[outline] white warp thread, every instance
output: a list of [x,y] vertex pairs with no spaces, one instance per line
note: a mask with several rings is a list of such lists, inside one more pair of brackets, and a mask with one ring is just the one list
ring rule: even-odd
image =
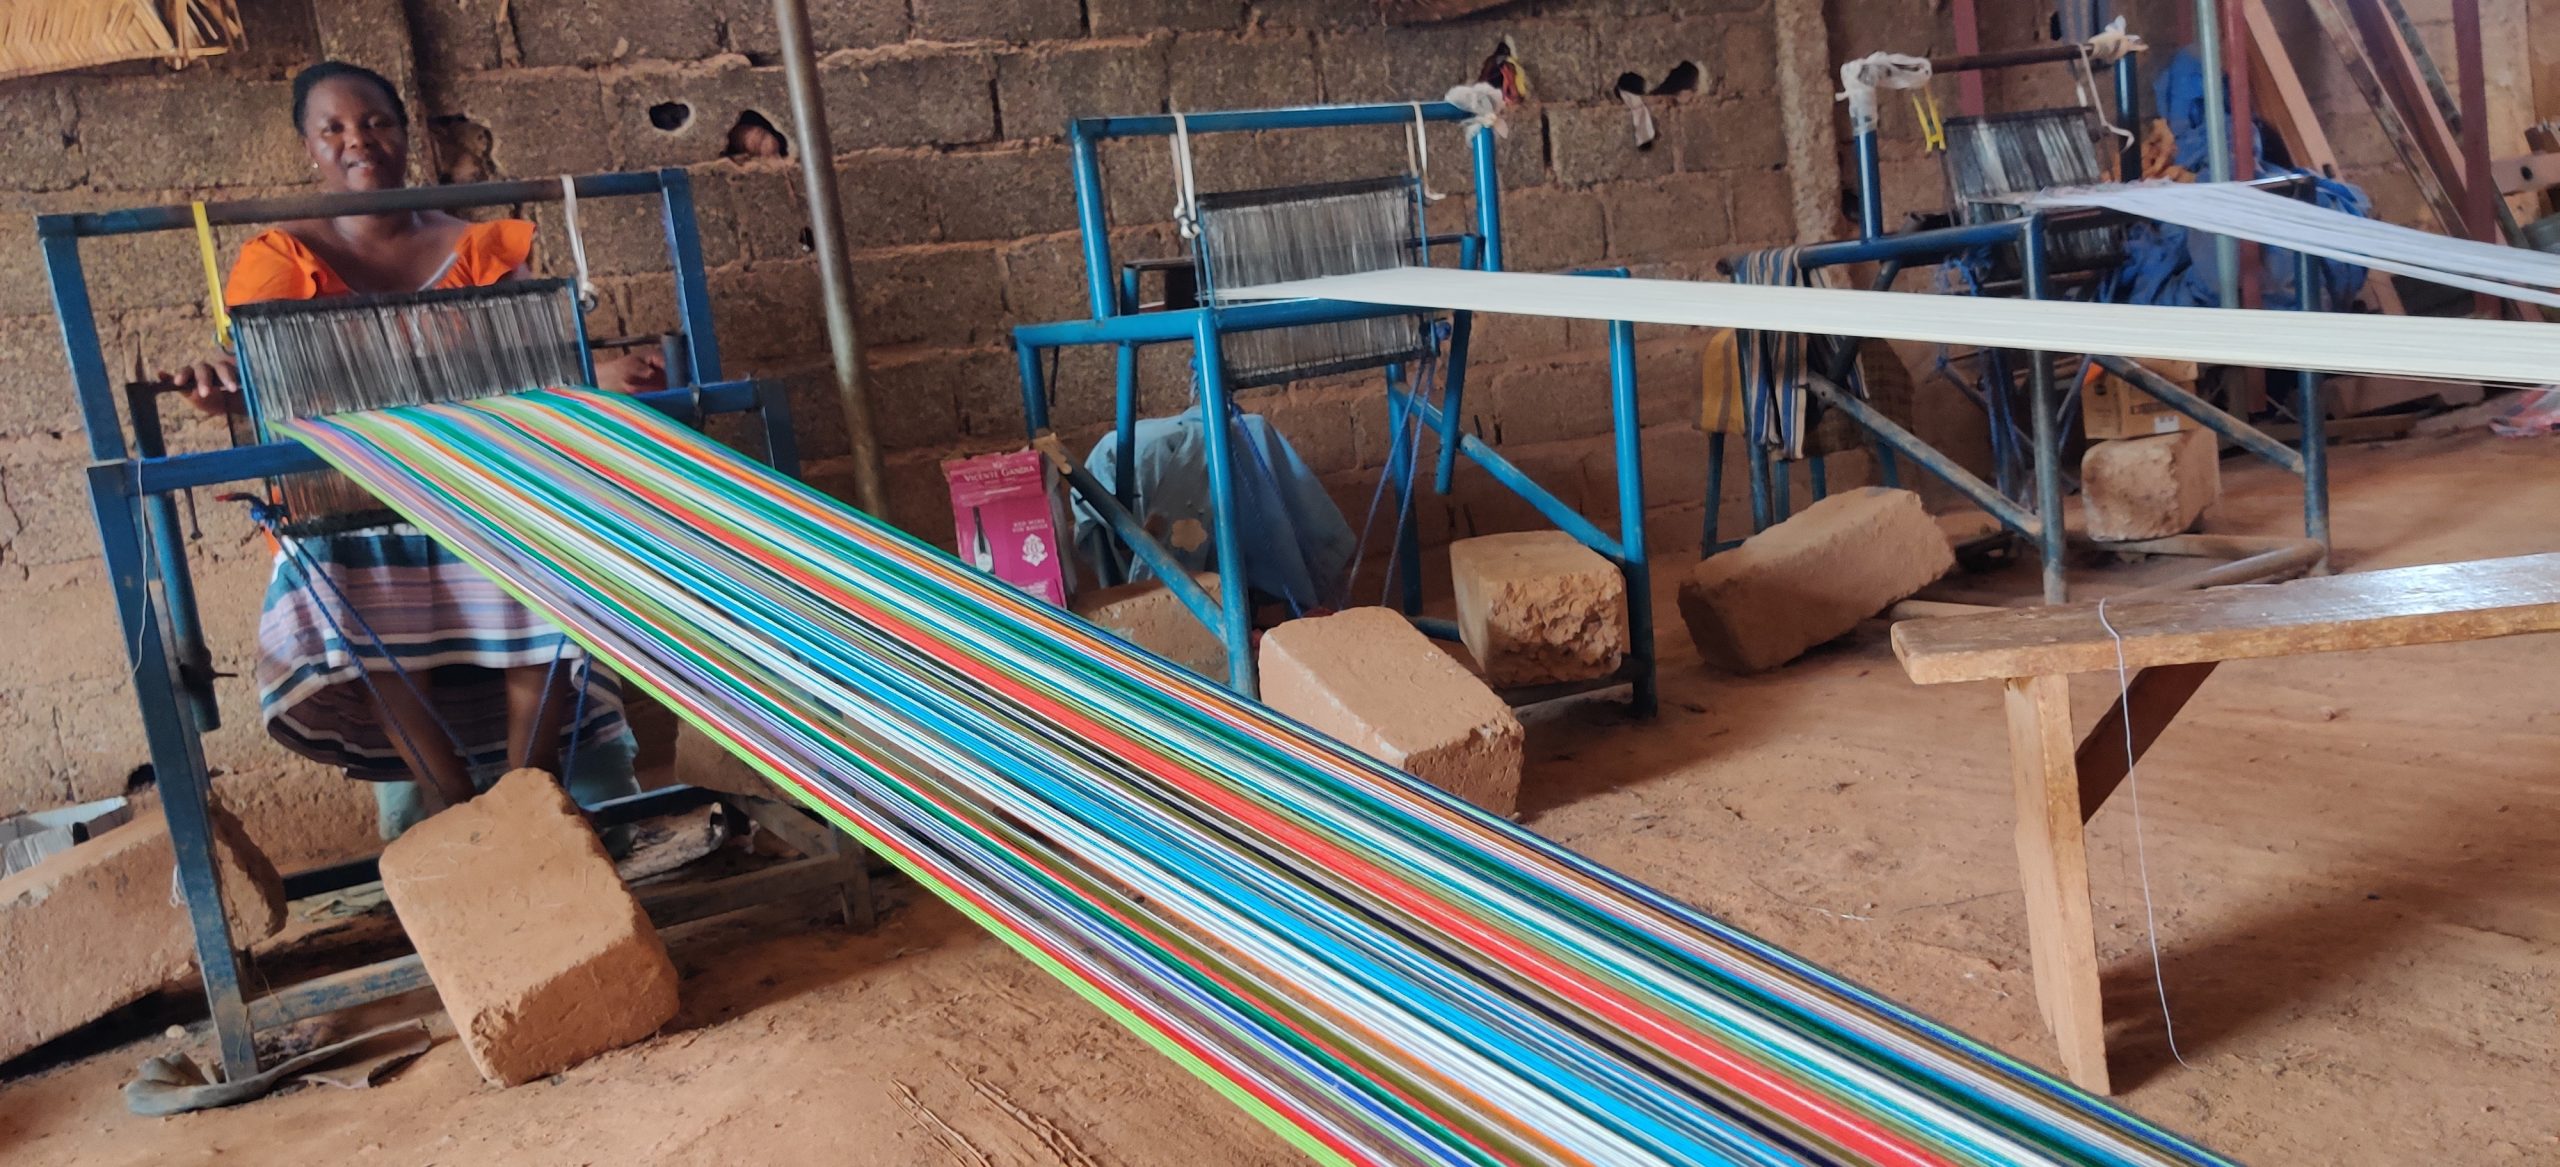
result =
[[2560,308],[2560,255],[2429,233],[2329,209],[2241,184],[2148,182],[2122,185],[2051,189],[2017,197],[2018,202],[2037,209],[2102,208],[2324,257],[2459,288]]
[[2560,326],[2508,321],[1997,299],[1822,288],[1763,287],[1663,279],[1626,279],[1408,267],[1223,291],[1232,300],[1330,299],[1401,307],[1839,335],[2052,352],[2079,352],[2375,376],[2545,384],[2560,367]]

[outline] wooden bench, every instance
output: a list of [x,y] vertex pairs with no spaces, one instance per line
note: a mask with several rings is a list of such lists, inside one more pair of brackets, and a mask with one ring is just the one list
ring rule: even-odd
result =
[[[2560,630],[2560,553],[2225,588],[2107,605],[2104,625],[2095,603],[1905,621],[1892,628],[1893,648],[1913,682],[1924,684],[1998,680],[2005,689],[2022,883],[2028,911],[2030,949],[2039,1007],[2058,1042],[2067,1076],[2087,1090],[2110,1092],[2083,826],[2127,775],[2126,722],[2130,719],[2133,757],[2148,749],[2221,661],[2473,640]],[[2073,738],[2068,675],[2118,669],[2119,653],[2130,674],[2128,692],[2084,738]]]

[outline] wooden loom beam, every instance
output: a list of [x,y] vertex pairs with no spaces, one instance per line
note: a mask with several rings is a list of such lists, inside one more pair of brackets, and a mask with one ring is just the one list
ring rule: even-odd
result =
[[2468,236],[2454,190],[2427,157],[2411,127],[2384,88],[2376,66],[2340,0],[2304,0],[2339,55],[2347,75],[2373,111],[2387,139],[2447,233]]
[[[2239,0],[2235,6],[2246,31],[2245,43],[2254,92],[2261,97],[2259,112],[2283,143],[2294,164],[2331,178],[2340,177],[2339,160],[2292,59],[2283,44],[2265,0]],[[2406,309],[2388,273],[2371,272],[2365,289],[2379,310],[2390,315],[2406,315]]]

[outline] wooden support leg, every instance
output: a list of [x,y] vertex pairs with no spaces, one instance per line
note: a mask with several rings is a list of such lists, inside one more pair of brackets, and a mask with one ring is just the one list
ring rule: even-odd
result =
[[2067,677],[2039,676],[2004,681],[2011,747],[2020,867],[2027,908],[2031,959],[2040,1010],[2056,1038],[2067,1077],[2082,1088],[2101,1095],[2110,1092],[2101,999]]
[[807,857],[814,859],[853,855],[858,861],[845,866],[845,879],[838,887],[838,904],[847,926],[857,932],[868,932],[876,926],[876,910],[870,890],[866,855],[842,833],[827,823],[805,816],[797,807],[772,800],[752,798],[742,800],[750,817]]
[[2131,758],[2138,762],[2219,663],[2204,661],[2138,669],[2130,678],[2125,697],[2115,704],[2082,739],[2075,753],[2081,818],[2086,823],[2129,774],[2126,721],[2131,718]]

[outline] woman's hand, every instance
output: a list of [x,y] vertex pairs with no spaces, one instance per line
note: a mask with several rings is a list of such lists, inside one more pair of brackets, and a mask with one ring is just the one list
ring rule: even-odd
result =
[[185,365],[174,371],[161,371],[155,377],[158,382],[184,394],[188,402],[203,412],[218,416],[242,411],[243,405],[238,378],[236,361],[228,355],[219,355],[209,360]]
[[655,352],[642,351],[628,353],[608,361],[599,362],[596,366],[597,387],[604,391],[620,393],[645,393],[664,389],[668,384],[662,356]]

